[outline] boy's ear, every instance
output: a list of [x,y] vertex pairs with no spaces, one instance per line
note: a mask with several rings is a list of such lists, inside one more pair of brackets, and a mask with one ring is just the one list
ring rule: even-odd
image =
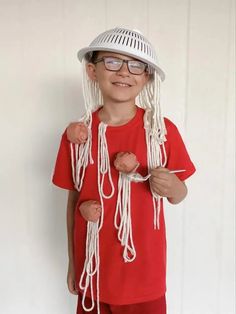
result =
[[151,79],[152,81],[152,75],[146,72],[145,73],[145,78],[144,76],[145,84],[147,84]]
[[95,66],[93,63],[88,63],[86,66],[86,71],[89,77],[92,81],[96,81],[97,79],[96,75]]
[[152,74],[146,73],[146,84],[150,79],[151,81],[152,76],[150,75]]
[[154,73],[151,67],[148,65],[145,72],[146,78],[146,84],[149,80],[150,81],[154,80]]

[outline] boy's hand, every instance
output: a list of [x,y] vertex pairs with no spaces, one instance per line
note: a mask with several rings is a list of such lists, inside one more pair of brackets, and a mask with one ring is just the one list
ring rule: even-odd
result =
[[80,122],[72,122],[74,123],[70,123],[66,130],[67,134],[67,139],[71,142],[75,144],[81,144],[86,142],[88,137],[88,129],[86,125],[84,123]]
[[152,170],[151,171],[150,184],[153,191],[157,194],[163,197],[167,197],[169,202],[173,204],[176,204],[180,202],[184,199],[187,194],[187,188],[184,182],[179,179],[174,173],[170,173],[170,170],[166,168],[160,167],[159,167]]
[[75,280],[75,276],[74,267],[70,261],[69,263],[67,277],[67,281],[68,289],[72,294],[77,295],[78,293],[78,291],[76,289]]
[[82,202],[79,208],[81,214],[83,218],[87,221],[93,222],[97,222],[99,218],[101,215],[101,205],[98,201],[92,200]]

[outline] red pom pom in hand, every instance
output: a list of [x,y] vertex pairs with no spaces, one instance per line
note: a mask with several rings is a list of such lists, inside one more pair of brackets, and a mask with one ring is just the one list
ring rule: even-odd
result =
[[88,129],[86,125],[84,123],[80,122],[76,122],[69,124],[69,126],[67,128],[67,137],[69,141],[75,144],[81,144],[86,142],[88,137]]
[[114,165],[117,170],[121,172],[128,173],[135,171],[139,164],[135,154],[134,154],[130,152],[119,152],[116,157],[115,162],[114,160]]

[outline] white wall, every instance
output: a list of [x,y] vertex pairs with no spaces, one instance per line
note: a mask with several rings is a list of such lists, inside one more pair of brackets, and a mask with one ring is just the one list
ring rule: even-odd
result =
[[0,312],[4,314],[22,313],[47,314],[57,314],[74,313],[76,299],[67,293],[66,282],[67,255],[66,242],[65,211],[66,193],[53,187],[50,181],[61,133],[68,122],[77,118],[83,111],[80,83],[80,66],[76,59],[76,51],[81,47],[88,44],[98,33],[112,27],[121,25],[142,30],[156,46],[161,64],[167,75],[162,92],[164,112],[179,126],[198,171],[188,182],[189,196],[182,205],[166,207],[168,246],[168,300],[169,314],[234,314],[234,276],[235,272],[234,207],[235,202],[234,161],[234,82],[235,51],[234,22],[235,2],[231,0],[138,0],[125,1],[103,0],[98,1],[86,0],[30,0],[0,0],[0,72],[1,122],[0,185],[1,205]]

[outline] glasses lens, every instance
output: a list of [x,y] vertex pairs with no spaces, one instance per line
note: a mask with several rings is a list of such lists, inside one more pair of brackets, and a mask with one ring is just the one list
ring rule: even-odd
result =
[[146,64],[142,62],[133,60],[129,60],[131,61],[128,61],[128,65],[129,71],[133,74],[139,75],[143,73],[146,67]]
[[117,58],[111,57],[104,57],[98,60],[99,62],[103,60],[105,65],[105,68],[110,71],[119,71],[121,68],[124,62],[127,63],[128,67],[130,73],[137,75],[138,75],[142,74],[145,70],[147,65],[144,63],[140,61],[134,60],[125,60]]
[[117,71],[121,68],[122,64],[122,60],[120,59],[108,57],[104,57],[104,61],[106,69],[109,70],[113,71]]

